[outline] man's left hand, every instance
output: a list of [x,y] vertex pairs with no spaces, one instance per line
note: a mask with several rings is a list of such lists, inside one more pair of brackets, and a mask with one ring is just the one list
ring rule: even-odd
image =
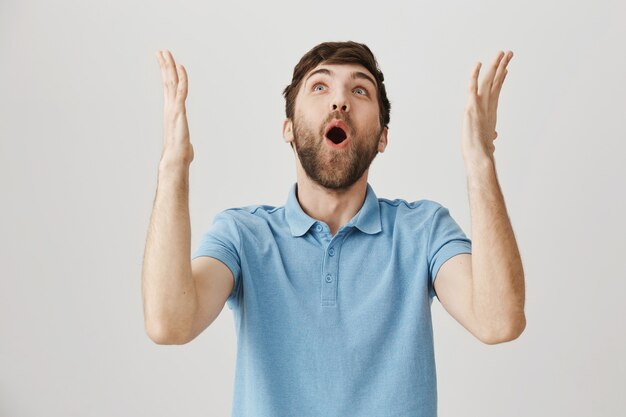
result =
[[493,162],[495,147],[493,143],[497,136],[496,127],[497,107],[499,95],[507,72],[507,66],[513,56],[513,51],[504,52],[499,51],[478,88],[478,76],[482,64],[478,62],[473,69],[469,84],[469,95],[464,114],[462,137],[462,152],[466,166],[480,165],[485,160]]

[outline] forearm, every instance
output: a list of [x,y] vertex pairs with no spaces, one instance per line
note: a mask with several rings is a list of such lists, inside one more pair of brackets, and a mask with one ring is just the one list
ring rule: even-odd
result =
[[519,336],[525,327],[524,302],[525,298],[524,273],[520,255],[512,227],[507,213],[503,196],[499,185],[493,160],[485,159],[484,161],[468,168],[468,187],[471,215],[472,245],[473,306],[476,319],[487,340],[502,341],[511,340]]
[[196,288],[192,278],[190,254],[191,248],[191,237],[189,207],[189,169],[184,164],[164,167],[162,163],[159,169],[157,190],[146,242],[142,273],[142,289],[146,330],[152,339],[159,343],[185,343],[197,306]]

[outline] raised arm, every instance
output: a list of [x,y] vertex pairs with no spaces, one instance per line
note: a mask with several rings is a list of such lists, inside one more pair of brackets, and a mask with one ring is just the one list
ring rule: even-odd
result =
[[475,65],[470,79],[468,100],[464,114],[462,141],[462,150],[468,178],[467,184],[470,203],[472,234],[472,255],[465,254],[453,257],[440,268],[435,284],[435,289],[442,304],[451,315],[484,343],[493,344],[514,340],[522,333],[526,325],[524,309],[525,294],[524,271],[519,251],[496,174],[493,141],[497,138],[496,123],[498,98],[507,72],[506,68],[513,55],[511,51],[505,53],[500,51],[494,59],[479,88],[478,77],[481,64]]
[[234,278],[230,269],[219,260],[209,257],[199,257],[191,261],[191,238],[189,204],[189,168],[194,156],[189,134],[185,105],[188,85],[187,73],[182,65],[177,65],[168,50],[163,53],[159,51],[156,56],[161,69],[164,91],[164,145],[158,172],[157,190],[146,243],[142,273],[142,287],[145,327],[150,339],[159,344],[183,344],[192,340],[214,321],[221,311],[234,286]]
[[157,57],[161,70],[164,92],[164,144],[158,171],[157,189],[147,237],[142,270],[142,287],[145,327],[150,338],[158,344],[178,344],[188,342],[190,330],[198,307],[196,288],[192,276],[190,255],[191,238],[188,196],[189,184],[189,166],[193,159],[193,148],[190,142],[185,103],[187,92],[187,75],[183,65],[177,65],[169,51],[158,51]]

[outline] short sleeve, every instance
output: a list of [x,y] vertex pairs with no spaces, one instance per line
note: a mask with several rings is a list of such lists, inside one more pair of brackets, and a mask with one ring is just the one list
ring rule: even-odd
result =
[[240,251],[241,243],[239,233],[235,219],[226,211],[222,211],[215,216],[212,224],[208,230],[203,234],[200,244],[192,255],[192,260],[198,257],[205,256],[213,257],[226,265],[232,272],[234,279],[234,288],[229,296],[228,301],[232,302],[238,291],[240,284],[241,265],[240,260]]
[[438,270],[447,260],[456,255],[463,253],[471,253],[471,241],[452,217],[446,207],[440,206],[435,212],[431,224],[431,228],[428,243],[428,263],[429,267],[430,291],[431,298],[435,296],[434,288],[434,284]]

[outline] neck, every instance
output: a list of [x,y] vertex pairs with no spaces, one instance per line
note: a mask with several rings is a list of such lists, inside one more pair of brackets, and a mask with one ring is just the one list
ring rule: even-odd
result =
[[335,235],[339,228],[351,220],[361,208],[365,200],[367,189],[367,178],[369,169],[365,171],[361,178],[348,188],[344,190],[334,190],[325,188],[311,180],[306,174],[300,165],[297,171],[297,197],[300,205],[304,212],[311,217],[327,224],[330,228],[332,235]]

